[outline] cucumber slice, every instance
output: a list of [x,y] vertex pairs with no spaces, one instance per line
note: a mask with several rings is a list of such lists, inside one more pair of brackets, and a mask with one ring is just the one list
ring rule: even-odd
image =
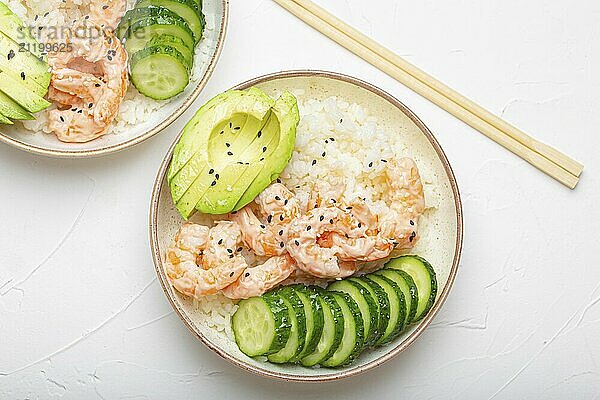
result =
[[148,10],[148,15],[123,21],[117,32],[119,38],[125,38],[125,48],[129,54],[134,54],[145,47],[154,36],[162,34],[167,34],[179,37],[183,40],[186,46],[191,50],[195,48],[195,43],[193,33],[183,19],[169,10],[155,7],[150,7],[137,10],[131,10],[134,12],[142,10]]
[[377,338],[378,318],[378,307],[377,302],[367,289],[358,283],[350,280],[340,280],[329,285],[327,289],[331,291],[335,291],[347,293],[357,304],[361,314],[364,326],[364,331],[365,345],[368,346],[374,343],[374,338]]
[[300,299],[303,303],[305,316],[306,316],[306,334],[304,348],[291,362],[298,362],[316,349],[322,334],[324,322],[323,309],[319,300],[317,292],[313,289],[302,285],[296,285],[292,287]]
[[139,0],[136,4],[136,8],[142,8],[152,6],[163,7],[175,13],[185,20],[188,26],[193,33],[195,42],[198,43],[202,37],[203,27],[197,7],[197,5],[194,0]]
[[289,318],[288,309],[283,299],[280,296],[269,294],[240,301],[238,307],[232,318],[232,327],[236,342],[241,351],[245,354],[251,357],[276,353],[284,347],[291,333],[291,325]]
[[432,266],[424,258],[414,255],[409,255],[390,260],[384,267],[404,271],[411,276],[417,288],[418,300],[418,304],[415,317],[412,321],[415,322],[425,317],[434,304],[437,294],[437,283],[436,274]]
[[0,92],[0,113],[9,118],[20,120],[31,120],[36,119],[29,112],[22,108],[19,104],[14,101],[8,96],[2,92]]
[[406,312],[405,327],[412,323],[416,315],[418,300],[417,288],[413,280],[406,272],[400,270],[385,269],[375,272],[375,274],[384,276],[390,279],[396,283],[402,291],[406,302]]
[[5,124],[10,125],[14,124],[10,119],[5,116],[1,114],[0,115],[0,124]]
[[166,45],[174,48],[182,54],[188,62],[188,64],[191,68],[193,64],[194,55],[193,51],[188,48],[183,40],[179,37],[171,35],[164,34],[154,36],[148,43],[146,47],[151,47],[159,45]]
[[360,353],[364,344],[364,338],[363,333],[364,329],[363,322],[360,311],[357,304],[348,294],[340,292],[333,292],[333,296],[341,308],[344,320],[344,330],[341,344],[331,357],[324,360],[320,364],[326,367],[338,367],[350,364]]
[[169,46],[162,45],[146,48],[134,54],[131,61],[131,81],[139,92],[152,99],[161,100],[170,98],[178,94],[183,91],[189,82],[189,69],[184,56],[175,49]]
[[376,283],[367,279],[357,278],[350,278],[348,281],[355,283],[366,289],[376,302],[377,308],[377,324],[375,328],[374,335],[369,341],[369,345],[373,346],[386,330],[390,316],[390,302],[383,288]]
[[301,360],[302,365],[307,367],[317,365],[322,361],[331,357],[338,348],[341,343],[344,332],[344,319],[341,307],[331,294],[316,288],[319,294],[318,296],[324,315],[324,326],[322,334],[314,352],[308,355]]
[[268,360],[273,363],[284,363],[289,361],[298,355],[304,349],[306,326],[306,318],[304,312],[304,305],[298,296],[292,288],[286,287],[274,292],[283,299],[288,308],[289,316],[291,323],[291,332],[285,347],[279,351],[268,356]]
[[385,292],[390,302],[390,317],[386,329],[381,338],[379,338],[375,345],[380,346],[390,342],[400,334],[404,326],[406,307],[403,293],[402,292],[396,283],[384,276],[380,276],[371,274],[364,279],[377,283]]

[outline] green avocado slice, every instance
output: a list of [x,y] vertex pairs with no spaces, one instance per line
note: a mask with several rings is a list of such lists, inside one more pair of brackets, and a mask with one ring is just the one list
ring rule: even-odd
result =
[[297,101],[294,95],[288,92],[284,92],[276,102],[274,110],[280,124],[280,136],[279,145],[270,156],[267,163],[265,163],[262,169],[245,191],[234,207],[234,211],[239,210],[249,203],[272,182],[275,180],[287,165],[292,156],[295,143],[296,133],[296,128],[300,120],[300,116]]
[[[253,88],[247,91],[229,91],[219,95],[200,108],[196,114],[186,126],[180,140],[175,148],[172,162],[168,174],[168,179],[174,202],[184,218],[188,218],[193,211],[196,204],[213,180],[207,173],[215,168],[220,162],[216,155],[224,156],[228,150],[226,144],[233,145],[244,139],[248,134],[249,129],[255,132],[261,127],[262,122],[269,113],[275,102],[262,91]],[[209,167],[209,163],[217,165]]]
[[[256,177],[264,167],[279,142],[280,134],[280,124],[275,114],[271,112],[265,125],[258,130],[254,130],[252,136],[247,134],[247,137],[254,140],[246,141],[237,146],[231,145],[231,159],[235,159],[235,163],[230,163],[221,168],[219,178],[205,193],[196,205],[196,209],[201,212],[213,214],[222,214],[232,211],[234,207],[248,186]],[[257,132],[261,132],[260,138]]]
[[31,33],[33,29],[32,27],[26,27],[21,19],[9,9],[10,8],[0,1],[0,31],[12,40],[18,44],[23,44],[23,49],[28,51],[41,60],[45,61],[46,57],[43,49]]
[[50,70],[48,64],[27,51],[23,51],[19,44],[15,42],[3,33],[0,33],[0,70],[4,71],[13,78],[18,80],[29,90],[42,98],[47,93],[51,78]]
[[0,91],[2,91],[26,110],[32,113],[38,112],[52,105],[44,99],[29,90],[19,81],[2,71],[0,74]]
[[[266,94],[247,91],[232,90],[221,94],[212,99],[199,109],[194,116],[186,125],[174,151],[167,177],[170,184],[182,185],[186,182],[190,182],[190,178],[186,176],[177,177],[184,168],[189,168],[188,163],[199,153],[202,159],[207,159],[208,140],[213,132],[227,131],[230,135],[229,121],[233,119],[231,128],[235,127],[233,123],[239,124],[244,123],[238,118],[249,114],[262,120],[270,108],[273,101]],[[184,192],[189,186],[183,186]]]

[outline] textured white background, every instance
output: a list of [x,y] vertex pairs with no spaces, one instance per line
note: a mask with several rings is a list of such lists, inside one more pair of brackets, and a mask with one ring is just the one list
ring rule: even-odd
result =
[[[158,136],[130,150],[100,159],[69,161],[37,157],[0,144],[0,399],[235,399],[311,399],[334,395],[341,399],[390,398],[435,399],[600,398],[600,298],[599,237],[600,163],[598,159],[600,106],[600,2],[593,0],[566,2],[539,0],[478,1],[320,0],[323,5],[426,70],[527,131],[584,162],[587,170],[576,192],[569,191],[381,73],[314,32],[268,0],[233,0],[228,38],[215,74],[196,104],[179,121]],[[451,295],[432,326],[412,347],[391,362],[366,375],[331,384],[309,385],[283,383],[252,376],[220,359],[197,341],[174,315],[155,277],[148,246],[147,219],[151,185],[164,153],[179,130],[203,101],[236,83],[261,74],[291,68],[317,68],[347,73],[374,83],[401,99],[422,118],[442,143],[455,170],[463,196],[465,216],[465,246],[461,266]]]

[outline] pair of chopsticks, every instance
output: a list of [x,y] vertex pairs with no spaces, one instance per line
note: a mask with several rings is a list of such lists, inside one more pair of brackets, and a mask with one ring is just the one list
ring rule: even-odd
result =
[[583,165],[557,150],[537,140],[488,111],[433,77],[339,19],[309,0],[273,0],[278,4],[315,29],[427,99],[520,157],[553,178],[572,189],[576,187],[583,169]]

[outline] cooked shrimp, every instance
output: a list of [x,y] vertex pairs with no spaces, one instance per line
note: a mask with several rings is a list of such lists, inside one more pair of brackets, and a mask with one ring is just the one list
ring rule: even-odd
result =
[[274,183],[258,195],[254,202],[264,221],[260,221],[252,209],[253,205],[246,206],[233,215],[233,219],[240,225],[245,244],[259,256],[276,256],[284,254],[286,250],[287,234],[290,222],[300,214],[300,206],[293,193],[280,183]]
[[127,6],[127,0],[102,0],[100,1],[96,0],[90,2],[90,13],[88,17],[98,25],[106,29],[115,30],[126,10]]
[[174,243],[166,253],[166,265],[167,275],[176,290],[184,294],[199,299],[203,296],[216,293],[236,281],[242,273],[248,266],[244,258],[239,253],[236,248],[241,242],[241,233],[237,224],[228,221],[224,221],[209,229],[202,225],[187,223],[182,226],[176,236]]
[[416,244],[418,220],[424,211],[425,207],[423,188],[418,169],[414,161],[409,158],[393,158],[387,162],[385,177],[388,189],[384,195],[388,210],[379,215],[379,227],[382,236],[393,239],[397,250],[406,250],[411,248]]
[[[65,42],[72,46],[72,52],[57,52],[48,54],[48,61],[52,69],[52,74],[48,97],[52,101],[59,103],[59,109],[50,111],[49,116],[49,129],[56,134],[59,140],[67,142],[87,142],[105,134],[117,113],[128,86],[127,69],[127,54],[122,45],[112,33],[104,30],[97,26],[88,24],[85,20],[76,24],[66,35]],[[98,33],[98,37],[92,36]]]
[[286,279],[296,270],[295,264],[292,258],[288,254],[281,256],[275,256],[270,258],[263,264],[247,268],[237,281],[222,290],[223,294],[230,299],[244,299],[256,296],[260,296]]
[[355,272],[353,265],[347,264],[340,265],[337,255],[337,250],[335,246],[329,246],[326,239],[332,234],[338,234],[344,237],[352,238],[363,237],[366,229],[358,226],[355,219],[349,214],[336,207],[318,207],[308,211],[306,215],[301,216],[293,220],[289,228],[287,249],[291,256],[296,262],[299,268],[312,275],[323,278],[340,278],[351,275]]

